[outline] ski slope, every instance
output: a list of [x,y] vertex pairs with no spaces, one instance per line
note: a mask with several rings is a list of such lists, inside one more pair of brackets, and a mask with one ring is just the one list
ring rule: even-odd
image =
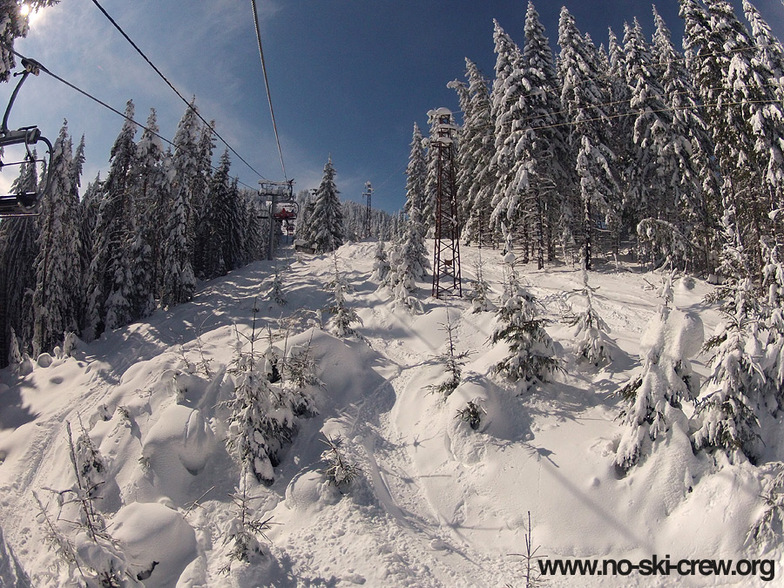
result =
[[[202,286],[194,300],[76,348],[72,357],[41,357],[26,373],[0,372],[0,524],[0,585],[27,585],[19,570],[24,568],[33,586],[59,586],[68,581],[65,568],[56,569],[33,491],[55,516],[57,493],[74,485],[65,422],[77,430],[81,422],[108,462],[110,475],[99,505],[134,574],[158,562],[147,578],[130,585],[191,587],[236,586],[525,586],[525,536],[531,512],[533,544],[548,558],[765,558],[774,558],[777,576],[784,573],[781,546],[761,555],[744,545],[746,533],[761,513],[763,466],[735,465],[692,454],[688,439],[675,428],[643,463],[620,478],[612,464],[621,431],[617,391],[639,366],[640,337],[659,304],[656,293],[664,276],[634,267],[601,266],[589,276],[596,290],[594,304],[620,350],[610,367],[596,371],[575,365],[573,332],[562,320],[571,298],[564,295],[582,286],[581,272],[569,265],[520,270],[526,284],[541,301],[566,372],[526,397],[515,396],[514,386],[492,373],[492,366],[506,355],[505,346],[488,343],[496,320],[493,313],[473,313],[466,299],[432,300],[428,283],[419,284],[424,313],[413,315],[395,307],[371,276],[375,243],[347,244],[337,251],[338,267],[353,289],[347,301],[361,316],[360,338],[340,340],[328,331],[326,283],[334,277],[334,256],[298,256],[289,251],[277,263],[284,276],[285,306],[268,301],[274,274],[272,262],[259,262]],[[237,513],[230,497],[239,483],[239,470],[225,449],[226,425],[221,403],[232,393],[229,369],[239,332],[250,332],[254,305],[258,305],[257,325],[270,332],[280,350],[311,344],[322,386],[316,391],[317,416],[300,420],[298,433],[275,471],[274,485],[253,487],[252,506],[261,518],[272,517],[261,555],[249,565],[235,562],[225,571],[231,546],[225,542]],[[770,585],[758,578],[633,575],[547,578],[548,586],[691,586]],[[471,351],[459,388],[445,400],[427,391],[445,374],[436,356],[445,351],[446,322],[454,324],[458,351]],[[324,435],[342,438],[346,458],[361,467],[361,475],[345,494],[326,483],[323,474]],[[702,301],[711,288],[702,281],[676,281],[674,307],[698,313],[709,336],[721,315]],[[479,255],[497,298],[504,276],[498,251],[462,248],[463,276],[471,279]],[[467,401],[479,399],[486,412],[478,432],[454,417]],[[768,461],[784,458],[784,439],[766,438]],[[693,368],[704,377],[708,358],[699,354]]]

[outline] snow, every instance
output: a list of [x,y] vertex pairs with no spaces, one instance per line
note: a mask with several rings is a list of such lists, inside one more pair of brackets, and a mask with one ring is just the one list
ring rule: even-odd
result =
[[[156,312],[148,321],[111,332],[89,345],[77,340],[72,357],[49,356],[24,372],[0,371],[0,585],[26,572],[35,586],[60,586],[46,538],[47,531],[31,492],[35,491],[53,517],[57,512],[57,492],[74,487],[65,426],[71,422],[77,437],[79,418],[107,463],[108,474],[100,508],[132,574],[148,574],[142,585],[166,587],[335,585],[340,586],[496,586],[524,584],[525,533],[531,512],[533,541],[547,557],[588,558],[718,558],[774,558],[778,573],[784,560],[780,544],[761,555],[743,542],[763,510],[763,468],[692,453],[684,415],[653,443],[652,451],[622,477],[612,465],[622,429],[617,391],[641,367],[641,337],[661,303],[653,286],[664,278],[629,266],[590,272],[594,307],[620,351],[611,364],[595,370],[577,366],[572,328],[562,318],[565,296],[583,284],[579,268],[519,266],[520,278],[543,305],[548,330],[566,370],[523,397],[491,370],[509,350],[488,343],[497,322],[493,313],[472,311],[470,300],[429,298],[429,283],[418,281],[421,315],[395,308],[391,295],[372,278],[375,243],[357,243],[338,249],[342,273],[351,286],[350,304],[360,317],[355,338],[340,339],[317,327],[329,295],[322,286],[334,276],[333,255],[290,257],[284,283],[286,306],[259,298],[257,324],[265,333],[257,351],[264,353],[268,326],[280,353],[311,348],[321,385],[314,389],[317,416],[297,418],[297,434],[283,453],[271,486],[252,484],[247,491],[253,517],[271,522],[260,538],[262,553],[249,563],[229,562],[227,533],[237,525],[238,510],[229,495],[237,492],[241,473],[226,449],[226,401],[234,391],[230,370],[237,338],[234,327],[249,334],[255,298],[270,290],[275,274],[272,262],[257,262],[225,277],[201,284],[192,302]],[[675,281],[667,329],[660,333],[679,357],[690,358],[702,379],[709,373],[699,342],[718,325],[720,314],[702,300],[713,287],[699,279]],[[459,385],[446,399],[427,390],[446,373],[436,357],[445,352],[447,312],[455,334],[456,352],[471,351]],[[550,576],[549,586],[669,586],[674,577],[632,575],[612,577]],[[362,469],[350,487],[335,487],[324,478],[326,437],[340,440],[345,459]],[[497,302],[503,286],[503,261],[500,251],[483,250],[483,273]],[[681,577],[684,586],[765,585],[759,578]],[[482,407],[481,422],[476,431],[455,415],[471,401]],[[469,280],[480,250],[465,246],[461,251],[464,276]],[[768,457],[784,456],[784,434],[766,437]]]

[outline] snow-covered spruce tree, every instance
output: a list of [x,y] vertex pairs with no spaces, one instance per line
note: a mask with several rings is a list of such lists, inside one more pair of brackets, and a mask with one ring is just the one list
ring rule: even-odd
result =
[[131,172],[135,164],[136,150],[134,139],[137,126],[133,123],[134,105],[130,99],[126,105],[125,122],[111,150],[110,167],[103,189],[95,228],[92,260],[88,271],[86,300],[87,308],[83,332],[86,339],[91,340],[97,337],[106,329],[115,329],[129,323],[131,319],[131,301],[133,288],[130,251],[133,212],[131,191],[132,181]]
[[195,290],[195,277],[192,265],[192,236],[189,232],[192,222],[192,204],[194,185],[198,183],[198,147],[199,129],[195,106],[192,102],[180,121],[174,138],[175,150],[173,156],[164,163],[170,185],[165,229],[162,246],[163,252],[162,259],[161,306],[168,307],[191,300]]
[[313,393],[314,388],[323,387],[323,383],[316,374],[316,363],[313,355],[312,340],[305,345],[295,346],[288,350],[282,368],[282,386],[285,393],[291,397],[295,416],[308,418],[318,414],[318,410]]
[[730,295],[724,300],[721,310],[726,317],[720,331],[705,343],[705,350],[715,350],[711,361],[712,373],[703,387],[703,393],[707,395],[700,401],[695,417],[695,431],[692,436],[692,445],[697,450],[723,451],[733,462],[743,455],[753,463],[761,456],[762,444],[758,415],[762,399],[760,394],[764,384],[764,374],[760,365],[761,353],[760,342],[757,337],[758,305],[750,278],[743,278],[719,295]]
[[326,310],[333,315],[328,324],[336,335],[341,338],[357,336],[357,332],[351,325],[355,323],[363,323],[354,309],[348,306],[345,297],[349,289],[349,286],[345,279],[340,273],[338,263],[338,257],[335,253],[334,258],[334,266],[335,274],[334,279],[327,284],[327,290],[331,292],[331,297]]
[[600,219],[609,227],[617,226],[618,200],[617,196],[618,186],[613,167],[615,156],[610,148],[610,124],[604,106],[609,102],[598,51],[591,41],[581,34],[573,17],[564,6],[560,15],[558,43],[561,49],[558,62],[558,69],[561,82],[561,105],[567,119],[572,124],[569,144],[571,155],[579,180],[579,190],[582,208],[581,233],[583,266],[591,270],[593,254],[595,220]]
[[220,573],[230,573],[232,562],[251,563],[255,557],[264,554],[258,539],[262,538],[268,541],[265,531],[269,530],[272,516],[263,520],[255,516],[255,513],[250,504],[254,497],[248,496],[248,482],[244,471],[239,484],[233,493],[229,495],[237,510],[237,516],[229,523],[229,527],[224,538],[224,543],[233,543],[228,555],[229,561],[226,566],[220,569]]
[[[408,269],[416,280],[424,279],[426,270],[430,267],[425,241],[426,224],[423,218],[423,205],[425,201],[424,186],[424,163],[421,150],[422,139],[417,126],[415,125],[407,171],[406,200],[404,207],[407,219],[404,231],[400,238],[396,242],[390,257],[400,261],[405,259]],[[396,272],[396,263],[391,260],[392,272]]]
[[662,302],[658,311],[648,324],[641,340],[642,368],[619,392],[624,402],[619,417],[625,427],[618,446],[614,462],[617,468],[625,472],[652,451],[652,443],[666,434],[672,427],[677,426],[686,432],[688,426],[681,404],[695,399],[698,386],[697,379],[691,369],[690,358],[698,352],[702,339],[702,324],[694,317],[689,317],[682,321],[673,321],[671,315],[673,296],[671,275],[664,282],[661,294]]
[[490,285],[487,281],[484,274],[484,263],[480,252],[477,258],[475,266],[475,277],[471,282],[472,288],[468,295],[468,300],[471,302],[472,312],[475,313],[488,311],[496,309],[489,297],[491,289]]
[[254,304],[251,334],[247,335],[238,330],[235,357],[231,370],[234,380],[234,397],[225,403],[229,409],[227,447],[242,469],[252,474],[258,482],[270,485],[274,480],[274,467],[280,463],[280,452],[285,444],[292,440],[295,430],[295,416],[291,398],[281,393],[281,389],[270,383],[265,370],[266,361],[255,348],[260,336],[256,323],[258,310]]
[[236,236],[237,228],[234,223],[239,219],[236,210],[237,203],[233,196],[229,175],[230,163],[228,149],[222,156],[218,167],[210,181],[209,188],[197,225],[194,249],[194,269],[197,276],[203,279],[210,279],[224,275],[236,267],[237,258],[236,245]]
[[191,219],[188,232],[194,242],[199,229],[201,218],[205,211],[213,173],[212,160],[215,147],[215,120],[200,126],[196,152],[196,166],[192,171],[190,178],[191,202]]
[[442,364],[445,368],[447,378],[439,384],[428,386],[427,390],[445,398],[448,396],[460,385],[461,381],[462,369],[471,353],[470,351],[457,352],[456,347],[456,335],[457,327],[450,319],[449,314],[447,310],[446,323],[441,324],[442,330],[446,333],[447,339],[447,347],[446,351],[435,358],[438,363]]
[[389,277],[391,269],[388,257],[386,251],[384,241],[378,241],[374,254],[374,260],[372,277],[380,282],[380,286],[386,286],[389,282]]
[[416,281],[424,277],[424,271],[421,255],[416,243],[421,236],[413,221],[409,220],[405,226],[405,230],[393,247],[389,255],[390,271],[389,280],[396,306],[402,307],[413,313],[422,311],[421,303],[416,297],[417,286]]
[[509,252],[504,256],[505,270],[505,280],[504,289],[496,315],[498,323],[491,337],[492,345],[502,341],[508,345],[510,354],[494,367],[495,372],[505,376],[511,381],[516,382],[518,393],[522,394],[547,381],[560,366],[555,354],[553,342],[544,327],[547,321],[539,316],[536,298],[521,285],[515,267],[515,253]]
[[614,344],[608,339],[607,334],[610,330],[605,322],[594,309],[594,294],[598,288],[589,286],[588,272],[583,268],[582,273],[583,287],[572,293],[582,296],[584,307],[580,312],[572,314],[568,322],[574,327],[573,336],[577,343],[575,350],[578,363],[586,363],[594,367],[610,364],[612,360]]
[[[524,96],[526,91],[521,50],[503,29],[498,22],[494,20],[494,37],[496,57],[495,78],[491,95],[491,113],[495,124],[494,133],[494,143],[495,149],[490,165],[496,178],[491,204],[490,224],[495,232],[499,232],[502,224],[513,229],[523,226],[519,186],[516,180],[517,171],[522,162],[516,151],[517,144],[524,131],[523,121],[528,117],[527,102]],[[528,243],[522,243],[521,248],[525,251],[524,258],[528,253]]]
[[330,157],[324,168],[321,183],[316,191],[311,212],[308,218],[307,235],[306,239],[317,253],[324,253],[331,252],[343,245],[343,218],[340,201],[338,197],[339,193],[335,183],[335,171]]
[[765,403],[775,416],[784,409],[784,262],[781,258],[782,252],[780,248],[774,247],[768,247],[766,252],[768,260],[763,272],[763,286],[767,288],[767,297],[761,305],[762,323],[764,334],[763,344],[764,356],[762,366],[765,379],[762,395]]
[[[424,148],[423,147],[423,137],[417,123],[414,123],[412,138],[410,145],[409,159],[406,170],[406,200],[404,206],[404,211],[410,218],[414,212],[419,216],[421,221],[423,207],[425,203],[425,185],[427,170]],[[424,235],[424,227],[422,229]]]
[[704,105],[705,118],[714,144],[713,155],[721,173],[723,209],[734,207],[737,218],[738,239],[745,249],[755,279],[760,276],[764,262],[761,246],[762,240],[772,229],[767,213],[779,202],[776,193],[780,193],[782,154],[778,142],[784,123],[784,113],[770,84],[771,72],[762,60],[746,27],[735,15],[731,4],[723,0],[705,0],[705,9],[694,0],[681,0],[681,13],[685,20],[684,45],[688,52],[689,64]]
[[704,271],[712,271],[716,242],[715,225],[719,199],[718,177],[710,154],[712,147],[697,99],[697,91],[688,72],[684,58],[673,46],[670,31],[654,7],[653,12],[656,31],[653,38],[653,50],[658,59],[658,70],[664,95],[664,103],[670,110],[672,117],[669,135],[669,142],[662,165],[665,171],[663,181],[667,189],[672,192],[677,213],[673,222],[678,232],[686,237],[691,246],[691,262],[693,266]]
[[36,284],[32,302],[34,319],[33,340],[33,356],[43,351],[50,351],[61,341],[64,331],[77,331],[78,310],[81,299],[80,239],[78,215],[78,197],[71,188],[72,174],[72,145],[65,123],[55,143],[50,172],[51,183],[49,195],[42,204],[42,211],[39,224],[38,254],[36,260]]
[[525,20],[525,40],[522,56],[522,64],[529,89],[527,94],[529,124],[518,145],[517,151],[524,164],[519,167],[516,179],[523,196],[532,249],[539,269],[543,269],[545,258],[552,261],[554,257],[554,233],[557,227],[562,196],[571,180],[572,172],[565,167],[568,153],[559,97],[559,87],[552,50],[533,3],[529,1]]
[[[0,332],[0,343],[9,343],[6,345],[0,344],[0,348],[10,351],[11,333],[15,332],[17,341],[23,352],[29,352],[33,334],[32,294],[36,283],[36,268],[35,261],[38,250],[38,219],[31,216],[5,219],[0,225],[0,287],[6,304],[0,310],[0,325],[4,325],[4,329]],[[31,162],[23,162],[20,168],[20,174],[11,187],[11,194],[23,190],[35,190],[38,183],[36,168]],[[0,358],[0,366],[6,365],[7,358],[4,353]]]
[[146,123],[146,127],[136,147],[136,156],[133,163],[132,176],[132,188],[133,232],[130,238],[132,289],[130,301],[132,321],[149,316],[155,310],[160,276],[160,255],[162,235],[162,224],[158,211],[162,210],[166,184],[163,167],[164,152],[158,130],[156,111],[152,108]]
[[462,239],[468,243],[476,243],[481,246],[493,242],[489,227],[490,206],[495,178],[489,165],[494,151],[494,127],[491,110],[489,82],[484,77],[475,63],[466,58],[466,70],[467,86],[464,82],[454,81],[447,85],[459,93],[464,124],[459,128],[459,143],[457,181],[457,200],[460,204],[459,214],[464,221]]

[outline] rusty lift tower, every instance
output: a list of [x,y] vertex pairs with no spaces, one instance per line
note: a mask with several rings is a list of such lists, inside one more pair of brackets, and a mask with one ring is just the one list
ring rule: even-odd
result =
[[461,273],[459,243],[460,229],[456,193],[456,180],[454,134],[456,130],[452,113],[447,108],[439,108],[428,113],[434,133],[430,140],[430,147],[436,160],[436,173],[435,234],[432,295],[436,298],[447,292],[462,297]]

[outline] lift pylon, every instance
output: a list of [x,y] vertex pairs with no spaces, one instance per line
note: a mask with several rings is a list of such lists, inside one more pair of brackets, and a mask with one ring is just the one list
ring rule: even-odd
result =
[[462,297],[461,271],[459,246],[460,228],[456,195],[456,179],[454,133],[457,129],[451,111],[445,108],[428,111],[431,127],[435,130],[429,145],[436,159],[437,185],[435,215],[435,234],[432,297],[439,298],[447,292]]

